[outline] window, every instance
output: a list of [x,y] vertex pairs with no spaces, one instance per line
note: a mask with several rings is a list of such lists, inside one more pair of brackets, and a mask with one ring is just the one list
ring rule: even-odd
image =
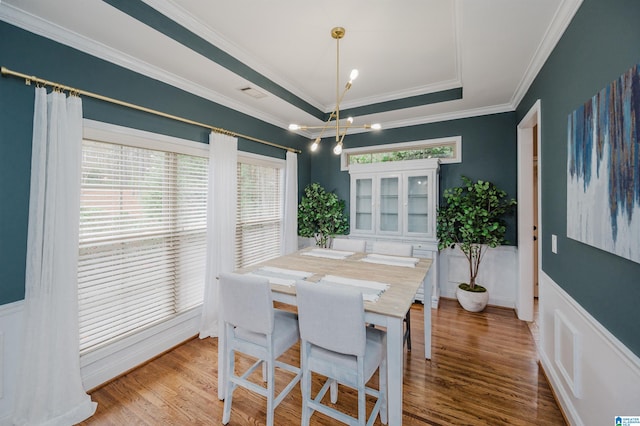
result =
[[348,170],[350,165],[357,164],[369,164],[389,162],[396,162],[412,160],[437,158],[441,160],[441,163],[454,163],[461,162],[461,137],[452,137],[404,143],[380,145],[368,147],[345,149],[341,156],[341,170]]
[[83,142],[78,281],[80,336],[80,352],[86,353],[164,321],[169,320],[201,304],[203,292],[206,244],[206,213],[208,161],[207,145],[194,143],[176,144],[161,140],[149,140],[106,132],[95,132],[103,137],[86,138]]
[[237,197],[236,246],[236,268],[244,267],[279,256],[281,252],[281,233],[283,218],[284,161],[273,160],[244,154],[238,158],[237,179],[238,192]]

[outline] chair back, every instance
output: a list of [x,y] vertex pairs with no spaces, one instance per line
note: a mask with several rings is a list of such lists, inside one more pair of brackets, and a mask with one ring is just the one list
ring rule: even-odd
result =
[[332,244],[332,248],[338,250],[352,251],[359,252],[365,252],[366,242],[367,241],[354,239],[338,238],[340,239],[334,239]]
[[268,278],[231,273],[221,273],[219,281],[219,292],[222,320],[233,325],[257,333],[272,334],[274,326],[274,315],[271,288]]
[[397,243],[391,242],[379,241],[375,241],[372,245],[372,253],[387,255],[403,256],[410,257],[413,255],[413,246],[410,244]]
[[296,285],[300,337],[314,345],[339,353],[358,356],[364,355],[366,344],[366,331],[362,293],[354,288],[304,282],[298,281]]

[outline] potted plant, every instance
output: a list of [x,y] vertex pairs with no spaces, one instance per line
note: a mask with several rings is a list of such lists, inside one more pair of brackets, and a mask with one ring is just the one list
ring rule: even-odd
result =
[[309,238],[313,237],[317,246],[326,248],[331,239],[336,235],[340,235],[348,233],[349,229],[348,216],[344,213],[345,207],[345,201],[339,199],[335,193],[326,191],[319,183],[311,183],[305,188],[303,197],[298,208],[298,236]]
[[488,301],[489,295],[485,287],[478,284],[476,280],[483,257],[489,247],[494,248],[500,245],[508,243],[505,238],[506,224],[503,217],[513,212],[517,200],[506,198],[506,192],[498,188],[493,183],[480,180],[474,182],[466,176],[462,176],[463,185],[446,189],[443,194],[444,204],[437,212],[437,228],[438,246],[440,250],[457,246],[468,260],[469,274],[469,282],[460,284],[456,291],[456,296],[464,309],[478,313],[484,309]]

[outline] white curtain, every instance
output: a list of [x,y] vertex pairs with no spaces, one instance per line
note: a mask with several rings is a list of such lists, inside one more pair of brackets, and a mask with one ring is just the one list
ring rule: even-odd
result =
[[289,254],[297,251],[298,247],[297,222],[298,200],[298,193],[297,154],[293,152],[287,151],[286,156],[285,186],[284,209],[282,235],[282,254]]
[[200,338],[213,337],[218,336],[218,287],[217,278],[221,272],[229,272],[234,269],[235,261],[235,239],[237,196],[237,139],[226,135],[211,133],[209,140],[210,149],[209,154],[209,167],[207,217],[207,253],[205,279],[205,287],[200,328]]
[[12,423],[18,425],[69,425],[77,423],[93,415],[97,406],[85,392],[80,376],[77,285],[80,179],[82,130],[82,103],[79,97],[66,98],[64,94],[55,92],[47,95],[45,88],[36,88],[33,130],[30,199],[29,207],[24,316],[25,324],[22,362]]

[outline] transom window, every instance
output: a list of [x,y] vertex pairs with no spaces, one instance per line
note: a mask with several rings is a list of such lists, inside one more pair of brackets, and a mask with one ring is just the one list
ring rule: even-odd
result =
[[442,163],[452,163],[461,162],[461,137],[444,138],[393,144],[380,145],[360,148],[345,149],[341,156],[341,170],[348,170],[350,165],[357,164],[371,164],[389,162],[398,162],[410,160],[437,158]]

